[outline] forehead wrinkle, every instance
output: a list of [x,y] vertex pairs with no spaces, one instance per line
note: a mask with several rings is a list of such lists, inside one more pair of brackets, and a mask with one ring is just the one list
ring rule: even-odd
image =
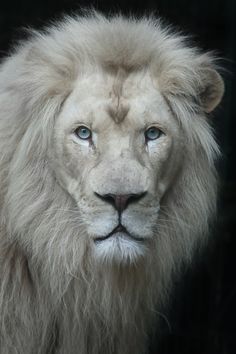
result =
[[122,94],[123,89],[123,85],[128,75],[126,71],[122,68],[118,68],[114,81],[112,88],[113,91],[113,95],[116,97],[120,97]]
[[114,121],[114,122],[118,124],[122,122],[125,118],[127,115],[129,111],[129,105],[120,103],[120,100],[117,100],[117,104],[114,106],[113,104],[107,106],[107,111],[109,115]]
[[111,95],[112,103],[107,107],[107,111],[110,116],[114,121],[117,124],[123,121],[127,114],[129,110],[129,106],[128,105],[121,102],[124,83],[128,75],[127,71],[122,68],[118,68],[114,82],[112,87],[112,91]]

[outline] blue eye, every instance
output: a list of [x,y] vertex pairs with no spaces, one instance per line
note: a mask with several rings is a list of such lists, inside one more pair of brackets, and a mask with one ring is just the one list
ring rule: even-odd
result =
[[81,126],[75,130],[75,134],[81,139],[86,140],[90,139],[92,137],[92,133],[91,130],[84,126]]
[[146,140],[155,140],[159,138],[162,134],[162,131],[156,127],[152,127],[148,128],[145,132],[145,136]]

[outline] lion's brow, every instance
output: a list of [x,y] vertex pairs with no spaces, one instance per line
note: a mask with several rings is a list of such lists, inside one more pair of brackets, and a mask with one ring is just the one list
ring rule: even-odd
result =
[[107,111],[109,115],[114,121],[116,124],[120,123],[124,120],[127,115],[129,111],[129,106],[127,105],[121,104],[118,102],[117,106],[112,105],[108,105],[107,110]]

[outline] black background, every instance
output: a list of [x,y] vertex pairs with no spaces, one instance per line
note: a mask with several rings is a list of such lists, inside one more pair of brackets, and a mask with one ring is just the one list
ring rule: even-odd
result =
[[[236,354],[236,348],[236,242],[234,230],[236,226],[235,220],[236,200],[236,190],[235,186],[236,170],[234,155],[236,127],[235,119],[236,107],[236,85],[235,78],[236,66],[235,62],[236,56],[236,0],[142,0],[112,1],[38,0],[6,0],[0,4],[0,56],[3,57],[14,43],[25,36],[21,28],[32,26],[39,29],[50,21],[59,18],[64,13],[71,14],[78,11],[80,6],[85,7],[92,5],[97,9],[106,12],[121,10],[125,14],[143,14],[152,11],[188,34],[194,34],[193,41],[205,50],[216,50],[217,54],[223,58],[222,64],[226,70],[223,74],[226,85],[226,91],[223,101],[212,119],[216,132],[216,136],[224,154],[219,164],[218,168],[221,179],[220,186],[219,209],[217,220],[213,233],[213,238],[216,242],[211,242],[206,252],[190,270],[186,270],[181,282],[176,284],[169,310],[165,309],[161,318],[161,331],[156,329],[156,334],[150,344],[150,354]],[[158,334],[162,331],[162,339],[157,343]]]

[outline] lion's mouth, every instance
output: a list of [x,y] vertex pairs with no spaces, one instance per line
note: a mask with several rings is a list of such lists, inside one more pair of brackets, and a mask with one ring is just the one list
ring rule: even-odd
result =
[[94,241],[97,242],[101,242],[107,240],[107,239],[112,237],[119,233],[120,234],[125,237],[128,238],[132,239],[136,241],[141,242],[145,241],[145,239],[144,238],[136,237],[135,236],[130,234],[125,227],[121,224],[120,224],[112,230],[108,235],[95,238]]

